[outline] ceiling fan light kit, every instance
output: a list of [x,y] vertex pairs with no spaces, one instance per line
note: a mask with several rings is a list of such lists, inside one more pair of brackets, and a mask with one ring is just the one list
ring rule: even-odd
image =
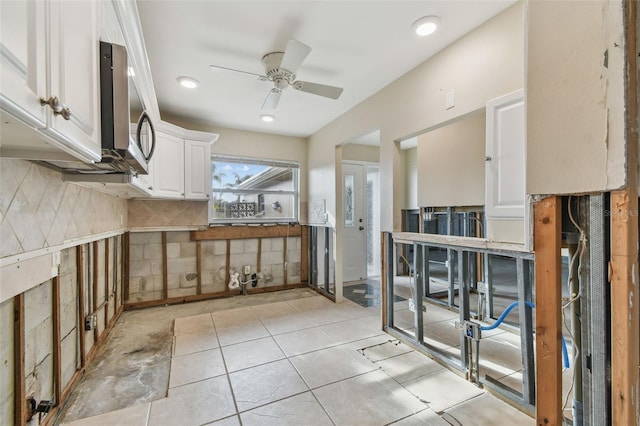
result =
[[262,105],[262,110],[269,110],[274,109],[278,106],[282,92],[290,86],[296,90],[332,99],[338,99],[343,90],[342,88],[309,82],[296,80],[296,72],[311,51],[311,47],[296,40],[289,40],[285,52],[272,52],[268,53],[262,57],[262,62],[265,69],[265,75],[213,65],[209,67],[250,74],[258,76],[260,80],[272,82],[274,86],[267,95]]
[[426,36],[432,34],[437,30],[439,26],[441,21],[439,17],[431,15],[423,17],[414,22],[411,27],[415,34],[419,36]]

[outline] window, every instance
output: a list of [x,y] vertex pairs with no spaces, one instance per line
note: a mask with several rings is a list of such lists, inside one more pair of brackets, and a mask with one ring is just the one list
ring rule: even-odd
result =
[[210,223],[224,223],[285,222],[298,221],[298,210],[299,164],[291,162],[220,156],[212,156],[211,168],[212,184],[212,193],[210,207]]

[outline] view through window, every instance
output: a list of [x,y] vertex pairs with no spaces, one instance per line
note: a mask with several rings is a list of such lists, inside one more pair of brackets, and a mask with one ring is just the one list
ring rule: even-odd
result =
[[298,191],[299,167],[298,163],[231,157],[213,156],[211,164],[212,190],[210,213],[210,223],[237,222],[285,222],[298,221]]

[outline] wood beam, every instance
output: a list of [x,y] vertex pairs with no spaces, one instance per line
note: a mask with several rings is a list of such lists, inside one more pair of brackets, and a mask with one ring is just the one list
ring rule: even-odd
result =
[[129,292],[130,288],[129,284],[130,274],[130,260],[129,256],[130,250],[130,233],[126,232],[124,235],[123,242],[122,261],[123,281],[122,285],[123,287],[121,304],[124,305],[129,299]]
[[53,365],[54,387],[54,400],[56,405],[60,405],[62,396],[62,378],[61,355],[61,336],[60,313],[60,279],[58,275],[52,278],[52,316],[53,328],[52,332],[53,342]]
[[94,345],[98,342],[99,336],[99,330],[97,318],[98,302],[98,277],[99,261],[98,257],[99,253],[99,245],[97,240],[92,243],[93,250],[92,261],[93,268],[92,275],[92,302],[91,313],[96,315],[96,319],[93,330],[94,340]]
[[26,394],[25,371],[25,331],[24,302],[24,292],[14,297],[13,305],[14,309],[14,405],[14,417],[16,425],[23,425],[27,424]]
[[229,226],[211,227],[205,230],[191,231],[191,240],[219,240],[242,239],[264,238],[293,237],[301,235],[301,225],[295,224],[289,225],[257,226]]
[[536,425],[560,426],[563,424],[562,415],[561,322],[561,272],[562,268],[561,257],[561,197],[551,196],[534,204],[534,249],[535,253],[536,357]]
[[85,308],[85,292],[84,269],[84,245],[80,245],[76,247],[77,290],[78,292],[78,321],[77,325],[79,332],[79,344],[81,357],[80,362],[81,369],[82,367],[83,369],[86,363],[85,335],[84,320],[86,315]]
[[162,291],[162,299],[168,299],[168,267],[167,262],[168,264],[167,245],[167,235],[166,231],[162,231],[162,236],[162,281],[163,286]]
[[104,282],[105,287],[104,295],[105,299],[104,306],[104,323],[106,328],[109,322],[109,313],[110,287],[111,287],[109,270],[110,264],[110,238],[105,238],[104,241],[105,246],[105,250],[104,267],[105,267]]
[[627,151],[627,187],[623,190],[613,191],[610,198],[611,244],[611,262],[610,266],[612,319],[612,348],[612,388],[611,392],[612,406],[612,425],[635,425],[639,423],[640,402],[638,393],[640,389],[639,365],[640,361],[639,338],[638,255],[638,188],[637,184],[638,156],[638,135],[637,131],[638,97],[636,30],[637,1],[624,1],[625,19],[626,70],[627,84],[625,96],[625,131]]
[[288,271],[287,252],[288,248],[287,247],[288,238],[284,237],[286,238],[283,238],[283,283],[285,287],[287,286],[288,278]]
[[201,246],[201,242],[199,239],[196,243],[196,269],[197,277],[196,290],[196,294],[198,295],[202,294],[202,258],[201,260],[202,253]]

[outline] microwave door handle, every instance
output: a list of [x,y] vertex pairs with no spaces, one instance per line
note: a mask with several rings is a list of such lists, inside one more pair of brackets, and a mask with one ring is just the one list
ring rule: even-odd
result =
[[156,144],[156,137],[155,130],[151,121],[146,111],[143,112],[138,121],[136,133],[136,140],[141,150],[142,150],[141,141],[141,132],[144,121],[147,121],[149,128],[149,136],[152,142],[151,147],[148,154],[142,154],[145,155],[145,159],[148,163],[152,156],[154,152]]

